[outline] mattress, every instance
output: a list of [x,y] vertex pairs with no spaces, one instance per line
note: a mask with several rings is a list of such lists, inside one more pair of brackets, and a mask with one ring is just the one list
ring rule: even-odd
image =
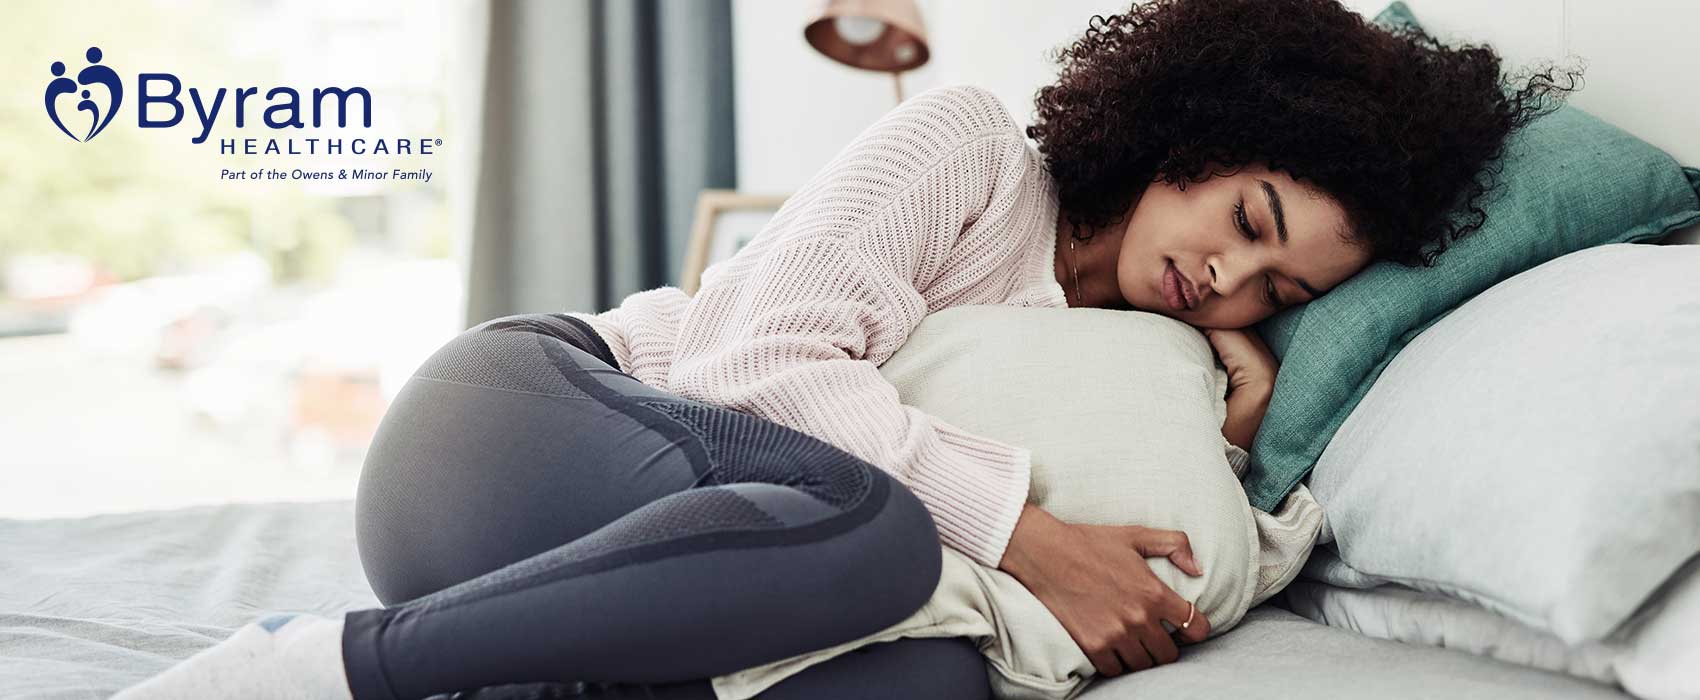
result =
[[355,552],[352,502],[336,502],[221,506],[55,520],[0,520],[0,696],[9,700],[101,700],[229,636],[238,627],[272,612],[336,613],[379,605],[365,580]]
[[[243,504],[55,520],[0,520],[0,696],[12,700],[99,700],[229,636],[239,626],[276,611],[329,615],[377,605],[359,566],[354,540],[352,503],[345,500],[314,503]],[[1267,605],[1253,609],[1238,628],[1206,643],[1186,648],[1177,663],[1094,683],[1079,697],[1089,700],[1255,697],[1260,699],[1329,700],[1336,698],[1627,698],[1606,686],[1443,649],[1403,645],[1321,625]]]
[[1317,700],[1376,698],[1388,699],[1445,698],[1452,700],[1558,700],[1573,699],[1626,700],[1632,697],[1604,684],[1437,647],[1419,646],[1371,638],[1348,630],[1319,624],[1267,603],[1252,610],[1234,630],[1202,644],[1184,648],[1178,662],[1136,673],[1095,681],[1078,700],[1173,700],[1239,698]]

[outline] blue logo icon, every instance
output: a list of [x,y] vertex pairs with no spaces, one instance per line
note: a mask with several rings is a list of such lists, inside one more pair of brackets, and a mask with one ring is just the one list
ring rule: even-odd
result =
[[[55,77],[48,85],[45,94],[45,108],[49,117],[61,131],[75,140],[85,142],[95,137],[109,124],[121,105],[123,93],[122,84],[116,72],[107,66],[101,65],[102,53],[98,47],[90,47],[85,54],[90,65],[80,71],[75,81],[64,76],[67,69],[63,62],[55,61],[49,69]],[[58,98],[68,94],[79,94],[81,99],[76,104],[77,112],[90,112],[90,125],[86,135],[80,138],[67,127],[58,112]],[[105,86],[107,103],[104,113],[89,89],[96,85]]]

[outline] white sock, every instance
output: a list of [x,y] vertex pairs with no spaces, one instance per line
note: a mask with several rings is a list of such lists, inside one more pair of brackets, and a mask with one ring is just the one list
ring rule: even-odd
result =
[[274,616],[242,627],[225,640],[114,696],[111,700],[160,700],[190,698],[242,698],[254,700],[352,700],[341,656],[343,620],[303,614]]

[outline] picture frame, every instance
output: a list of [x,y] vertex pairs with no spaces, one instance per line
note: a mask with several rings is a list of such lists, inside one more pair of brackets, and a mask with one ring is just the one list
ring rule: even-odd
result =
[[704,189],[699,193],[686,257],[680,273],[679,288],[693,296],[700,285],[702,273],[710,266],[731,257],[766,226],[787,199],[788,195],[746,193],[724,189]]

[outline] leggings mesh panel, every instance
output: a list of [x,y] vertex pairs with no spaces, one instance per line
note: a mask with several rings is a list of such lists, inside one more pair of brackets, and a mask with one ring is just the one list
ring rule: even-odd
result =
[[422,599],[453,600],[464,596],[484,597],[531,585],[534,580],[553,578],[563,567],[607,554],[653,543],[716,532],[770,530],[782,528],[782,523],[736,492],[708,487],[675,493],[636,509],[621,518],[566,545],[514,563],[484,576],[429,594]]
[[530,333],[499,332],[463,333],[433,354],[415,372],[416,376],[488,387],[579,398],[589,398],[585,392],[572,385],[546,355],[541,346],[544,337]]
[[774,423],[738,411],[685,401],[646,400],[638,402],[668,416],[697,436],[709,455],[713,483],[763,482],[795,488],[838,508],[848,508],[866,497],[871,484],[873,466],[855,456],[817,438],[793,429],[774,430]]

